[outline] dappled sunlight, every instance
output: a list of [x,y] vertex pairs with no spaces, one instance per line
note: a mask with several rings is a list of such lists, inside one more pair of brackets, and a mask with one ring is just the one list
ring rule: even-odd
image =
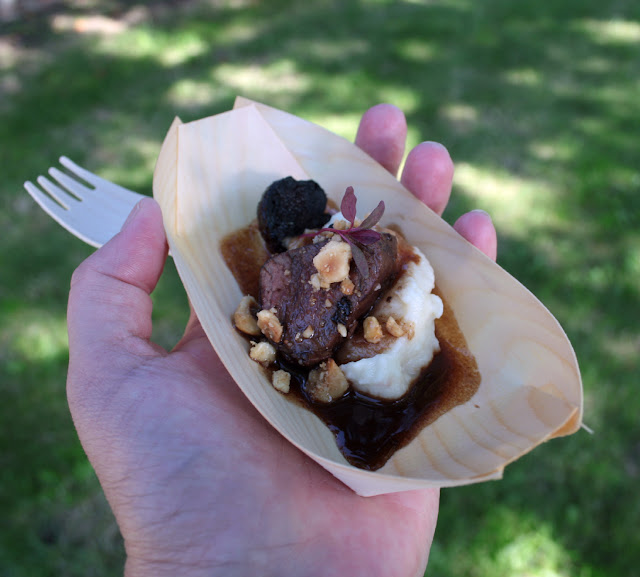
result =
[[119,34],[128,28],[127,23],[120,19],[116,19],[97,14],[80,17],[69,14],[56,14],[51,20],[51,26],[54,31],[59,32],[74,32],[80,34],[93,34],[110,36],[115,34]]
[[518,86],[534,87],[539,86],[543,83],[544,79],[540,71],[536,69],[528,67],[529,68],[520,68],[507,71],[503,75],[506,82]]
[[436,46],[435,44],[424,39],[409,38],[398,44],[396,49],[403,58],[419,63],[428,61],[434,58],[436,54]]
[[631,45],[636,44],[640,44],[640,23],[626,20],[614,19],[608,20],[603,20],[585,19],[577,23],[577,28],[585,32],[596,42],[606,44],[626,44]]
[[311,114],[307,119],[312,122],[351,141],[355,138],[361,115],[356,113],[348,114],[320,114]]
[[463,134],[471,132],[477,125],[479,121],[479,113],[476,107],[467,104],[454,102],[445,104],[440,108],[440,114],[450,127],[458,133]]
[[522,533],[514,532],[514,540],[497,551],[494,570],[487,574],[492,576],[501,575],[507,576],[524,575],[528,577],[571,577],[573,572],[569,562],[570,555],[563,547],[554,540],[550,528],[542,523],[537,529]]
[[575,157],[577,153],[576,147],[572,144],[558,139],[548,140],[538,139],[531,142],[529,149],[532,155],[539,160],[545,162],[552,161],[562,163],[566,163],[572,161]]
[[168,103],[175,108],[199,108],[204,107],[211,103],[220,89],[216,84],[210,80],[198,80],[189,78],[185,78],[177,81],[169,88],[165,97]]
[[495,169],[489,169],[469,163],[456,164],[454,179],[454,191],[460,187],[465,194],[472,198],[474,205],[490,212],[499,230],[517,237],[527,237],[531,230],[543,224],[548,225],[557,224],[558,212],[554,207],[559,195],[552,183],[523,178]]
[[359,58],[371,50],[371,44],[362,38],[355,37],[338,42],[320,38],[314,38],[312,42],[307,39],[302,39],[296,42],[289,42],[288,49],[295,53],[303,52],[307,56],[325,64],[334,63],[343,65],[345,60],[352,58]]
[[630,370],[632,366],[637,366],[638,359],[640,356],[640,336],[636,334],[624,334],[609,335],[609,338],[603,340],[603,345],[606,353],[613,356],[619,362],[627,365]]
[[0,327],[0,343],[9,350],[10,354],[26,361],[35,363],[51,361],[68,352],[68,344],[66,319],[63,315],[57,316],[45,310],[30,309],[9,314]]
[[289,99],[297,94],[301,94],[310,87],[310,78],[305,74],[300,72],[297,65],[291,60],[282,59],[268,64],[251,64],[245,65],[226,63],[221,64],[214,70],[212,82],[219,82],[240,94],[250,97],[258,90],[263,97],[275,97],[286,94]]
[[[562,543],[553,524],[538,517],[529,510],[520,510],[495,502],[486,511],[482,518],[474,519],[473,526],[470,530],[475,537],[470,547],[464,548],[454,539],[446,543],[439,541],[437,533],[427,574],[451,574],[449,565],[454,558],[458,569],[453,573],[457,575],[472,575],[479,577],[571,577],[576,574],[571,554]],[[457,498],[448,489],[442,494],[441,514],[444,518],[450,513],[449,507]],[[443,550],[448,550],[448,555],[443,555]],[[478,491],[482,496],[483,488]],[[476,504],[469,504],[473,509]]]
[[102,38],[96,46],[96,52],[127,59],[139,59],[148,58],[155,61],[164,66],[170,67],[182,64],[191,58],[201,55],[207,50],[209,45],[199,35],[186,32],[176,36],[169,40],[165,34],[150,28],[140,28],[115,37]]

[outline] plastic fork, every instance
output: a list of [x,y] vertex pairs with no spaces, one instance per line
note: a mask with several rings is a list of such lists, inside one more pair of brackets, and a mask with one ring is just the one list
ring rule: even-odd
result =
[[74,177],[54,167],[49,169],[50,178],[39,176],[36,180],[41,189],[29,181],[25,182],[24,187],[42,209],[62,226],[78,238],[95,247],[100,247],[118,233],[132,209],[144,196],[110,182],[79,166],[65,156],[59,158],[60,162]]

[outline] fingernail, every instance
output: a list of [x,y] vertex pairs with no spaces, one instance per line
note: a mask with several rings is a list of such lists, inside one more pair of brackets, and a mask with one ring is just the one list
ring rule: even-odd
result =
[[124,223],[121,229],[122,230],[126,229],[136,218],[141,209],[141,205],[145,202],[146,199],[141,199],[133,208]]
[[486,216],[491,220],[491,218],[490,214],[486,211],[482,209],[475,209],[469,212],[482,214]]

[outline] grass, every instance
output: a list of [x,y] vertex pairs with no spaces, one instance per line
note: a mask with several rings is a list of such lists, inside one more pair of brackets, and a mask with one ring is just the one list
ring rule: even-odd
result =
[[[428,574],[450,576],[640,576],[640,400],[637,394],[640,333],[640,175],[637,139],[640,136],[640,6],[635,1],[558,0],[553,3],[488,0],[320,0],[313,2],[62,2],[47,12],[0,27],[0,575],[12,576],[121,575],[124,549],[112,516],[71,425],[64,394],[67,348],[64,320],[69,275],[92,250],[61,229],[35,206],[21,189],[24,179],[32,179],[63,154],[118,183],[149,194],[155,156],[172,117],[179,114],[186,121],[228,109],[238,93],[279,106],[347,136],[354,136],[360,112],[381,100],[399,104],[407,112],[411,144],[430,139],[445,143],[457,164],[453,198],[444,218],[453,221],[460,213],[476,206],[492,211],[500,236],[499,262],[547,304],[574,342],[585,384],[585,422],[596,431],[549,442],[507,468],[504,480],[445,491]],[[178,339],[188,313],[178,277],[170,264],[155,297],[155,337],[168,347]],[[112,19],[111,23],[136,22],[107,35],[104,22],[88,19],[95,12]],[[90,32],[92,22],[103,23],[101,30]]]

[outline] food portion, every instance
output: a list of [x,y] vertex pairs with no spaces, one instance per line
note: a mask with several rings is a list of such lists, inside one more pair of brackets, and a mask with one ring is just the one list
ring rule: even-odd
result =
[[[275,389],[315,412],[335,434],[340,450],[353,465],[369,469],[380,468],[393,452],[408,441],[425,425],[447,409],[468,399],[476,391],[480,376],[474,364],[469,365],[462,335],[454,345],[440,342],[436,322],[446,310],[440,297],[432,292],[435,287],[434,272],[425,255],[408,243],[399,232],[378,225],[384,211],[383,202],[361,221],[356,216],[356,196],[351,186],[346,191],[339,211],[328,204],[325,193],[314,181],[297,181],[289,177],[273,183],[264,193],[258,207],[256,221],[225,239],[221,251],[245,295],[233,317],[234,326],[250,340],[249,358],[266,368]],[[455,357],[463,353],[467,370],[457,391],[452,392],[452,374],[459,380],[462,373],[456,372]],[[237,255],[250,254],[249,262],[238,268]],[[450,311],[445,322],[456,324]]]

